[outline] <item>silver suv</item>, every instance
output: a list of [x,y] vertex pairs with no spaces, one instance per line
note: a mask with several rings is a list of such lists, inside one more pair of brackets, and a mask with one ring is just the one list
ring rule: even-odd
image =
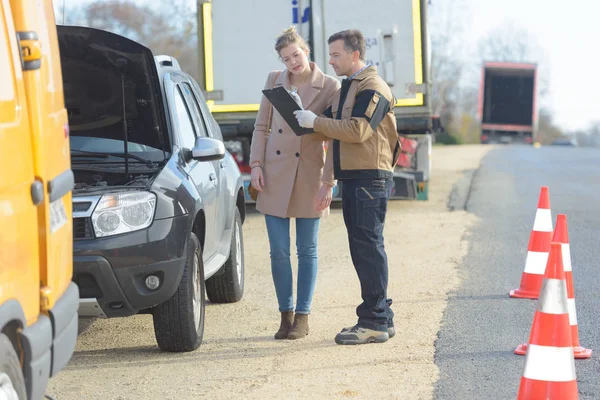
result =
[[241,299],[244,288],[243,225],[245,214],[245,199],[241,174],[234,159],[225,149],[220,129],[210,113],[198,84],[179,68],[178,62],[170,56],[153,56],[150,50],[138,43],[112,33],[85,27],[58,26],[58,34],[64,81],[65,102],[69,116],[72,169],[75,177],[73,196],[74,254],[74,280],[80,287],[80,316],[112,318],[144,313],[152,314],[156,339],[160,348],[166,351],[190,351],[199,347],[203,336],[205,312],[205,291],[212,302],[234,302]]

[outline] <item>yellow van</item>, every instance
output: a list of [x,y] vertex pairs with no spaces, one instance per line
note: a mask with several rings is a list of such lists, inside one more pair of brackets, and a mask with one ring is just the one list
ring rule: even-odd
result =
[[52,0],[0,0],[0,398],[43,399],[49,377],[53,376],[68,363],[73,353],[77,337],[79,290],[72,281],[72,204],[71,193],[74,181],[70,165],[69,133],[67,114],[64,104],[62,75]]

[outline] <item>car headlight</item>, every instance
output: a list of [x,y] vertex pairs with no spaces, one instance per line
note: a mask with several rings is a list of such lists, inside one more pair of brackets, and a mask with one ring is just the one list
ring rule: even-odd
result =
[[106,194],[102,196],[92,215],[92,221],[96,237],[104,237],[144,229],[152,224],[156,203],[156,197],[153,193],[147,192],[126,192],[124,193]]

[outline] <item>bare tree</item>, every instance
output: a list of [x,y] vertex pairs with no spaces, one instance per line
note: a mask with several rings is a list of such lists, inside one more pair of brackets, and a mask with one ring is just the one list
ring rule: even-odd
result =
[[544,108],[540,110],[538,120],[538,133],[537,140],[542,144],[546,145],[550,144],[555,140],[564,136],[564,134],[560,127],[557,126],[554,122],[552,114],[549,110]]
[[596,147],[600,147],[600,121],[595,121],[590,124],[590,126],[587,131],[588,131],[589,142],[590,146]]
[[138,42],[150,48],[155,55],[166,54],[173,56],[178,60],[183,70],[196,78],[198,74],[198,64],[196,22],[195,9],[190,9],[185,0],[172,0],[167,3],[154,2],[151,6],[141,6],[130,0],[98,0],[88,5],[80,8],[69,10],[66,23],[86,26],[113,32]]
[[478,42],[478,52],[479,56],[482,61],[514,62],[531,63],[537,64],[538,68],[538,94],[541,102],[545,99],[549,92],[550,71],[549,61],[545,58],[543,49],[539,45],[535,37],[524,27],[509,22],[490,31],[487,36],[482,39]]
[[431,64],[430,69],[432,85],[432,110],[435,115],[439,115],[448,123],[455,112],[460,95],[460,86],[465,60],[460,58],[464,30],[469,14],[465,0],[436,0],[429,5],[429,17],[428,26],[430,30],[431,42]]
[[468,46],[468,33],[467,28],[473,15],[468,1],[462,0],[430,0],[428,23],[431,39],[431,64],[430,69],[432,85],[432,112],[440,117],[442,124],[452,137],[450,142],[467,143],[474,143],[479,141],[479,126],[474,118],[477,110],[478,88],[478,82],[471,78],[477,74],[472,62],[477,59]]
[[592,140],[589,134],[581,129],[570,134],[570,136],[574,137],[576,139],[578,146],[580,146],[585,147],[592,146]]
[[537,94],[540,107],[538,122],[538,140],[543,144],[550,144],[553,140],[563,136],[561,129],[554,123],[550,109],[545,105],[550,89],[550,67],[548,61],[544,56],[543,50],[538,44],[534,36],[525,28],[512,23],[506,23],[490,31],[488,35],[478,42],[478,53],[481,61],[488,61],[533,63],[537,65]]

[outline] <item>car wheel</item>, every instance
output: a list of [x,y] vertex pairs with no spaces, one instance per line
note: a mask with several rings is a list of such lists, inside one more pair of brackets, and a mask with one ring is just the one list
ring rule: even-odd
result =
[[0,398],[5,399],[12,400],[27,399],[24,377],[20,365],[20,360],[11,342],[5,334],[0,334]]
[[153,317],[155,335],[159,348],[164,351],[175,352],[181,352],[192,351],[198,348],[201,344],[203,336],[205,313],[205,289],[204,274],[201,244],[194,233],[190,233],[187,245],[187,256],[184,271],[178,289],[170,299],[154,308]]
[[241,216],[236,206],[235,212],[235,216],[231,241],[229,257],[223,266],[221,272],[207,280],[206,284],[208,299],[214,303],[230,303],[239,301],[242,298],[244,289],[244,254]]

